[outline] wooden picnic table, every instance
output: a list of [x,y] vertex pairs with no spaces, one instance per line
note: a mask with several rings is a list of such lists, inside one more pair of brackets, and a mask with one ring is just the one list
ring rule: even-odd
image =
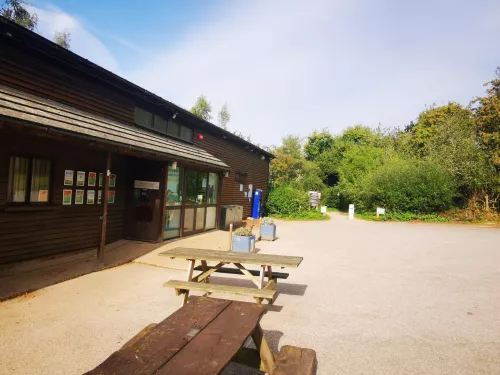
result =
[[[304,258],[300,257],[252,253],[242,253],[201,249],[185,248],[178,247],[161,253],[159,255],[174,258],[181,258],[189,261],[186,281],[171,280],[164,284],[164,286],[176,288],[177,293],[184,295],[181,305],[185,305],[188,298],[190,289],[201,290],[208,293],[215,292],[224,292],[243,295],[251,295],[260,303],[264,298],[272,302],[277,279],[273,275],[272,267],[291,268],[297,268]],[[216,285],[218,286],[197,285],[193,283],[203,283],[208,284],[210,280],[209,277],[215,272],[219,272],[225,265],[233,264],[245,276],[253,282],[261,292],[258,293],[247,288]],[[248,265],[255,265],[259,266],[259,279],[252,275],[253,271],[247,269],[243,264]],[[199,275],[193,277],[196,260],[201,261],[202,271]],[[207,262],[218,262],[215,266],[208,267]],[[267,276],[267,283],[264,282]]]
[[[259,323],[266,310],[265,306],[251,303],[201,297],[191,297],[188,303],[160,323],[150,325],[94,369],[86,373],[86,375],[109,375],[113,374],[128,375],[168,375],[211,375],[220,374],[231,360],[263,369],[269,374],[273,373],[275,366],[274,359]],[[249,335],[254,340],[257,350],[242,347]]]

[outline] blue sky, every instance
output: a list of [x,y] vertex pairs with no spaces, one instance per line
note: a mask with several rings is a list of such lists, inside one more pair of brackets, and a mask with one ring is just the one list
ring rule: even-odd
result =
[[441,105],[451,100],[467,105],[472,98],[485,92],[482,84],[493,78],[493,71],[500,63],[500,0],[438,0],[405,1],[385,0],[233,0],[121,1],[35,0],[32,5],[39,16],[39,32],[50,39],[56,29],[68,28],[72,34],[71,50],[184,108],[190,108],[199,94],[207,95],[216,113],[226,101],[232,116],[229,128],[250,135],[253,141],[265,145],[276,144],[286,133],[307,136],[314,129],[327,128],[334,133],[357,124],[388,127],[403,126],[416,118],[421,110],[434,103]]

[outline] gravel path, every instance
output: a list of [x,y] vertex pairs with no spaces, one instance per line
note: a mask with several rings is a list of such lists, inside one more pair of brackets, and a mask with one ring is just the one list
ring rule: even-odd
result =
[[[279,295],[274,310],[265,315],[262,324],[274,350],[285,344],[308,347],[317,350],[320,374],[500,374],[500,230],[473,226],[439,224],[380,223],[351,220],[334,213],[331,220],[324,222],[278,222],[278,241],[257,243],[261,252],[304,256],[304,260],[300,268],[291,270],[289,279],[278,284]],[[168,269],[164,261],[154,266],[155,256],[150,255],[147,262],[129,264],[112,269],[87,275],[43,289],[34,294],[0,303],[0,374],[80,374],[94,367],[147,324],[160,321],[178,308],[180,302],[173,292],[161,287],[163,281],[184,276],[184,272]],[[226,240],[226,235],[216,232],[177,242],[168,246],[188,246],[202,242],[215,243]],[[242,373],[241,369],[232,367],[226,373]],[[172,263],[171,268],[183,268],[183,264]],[[213,282],[225,282],[220,275]]]

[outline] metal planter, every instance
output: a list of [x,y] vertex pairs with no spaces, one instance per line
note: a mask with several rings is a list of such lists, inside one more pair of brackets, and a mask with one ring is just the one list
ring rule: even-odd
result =
[[260,230],[261,241],[262,240],[274,241],[276,238],[276,225],[261,225]]
[[241,236],[233,235],[232,240],[232,251],[235,252],[253,252],[255,248],[256,237],[255,235],[249,236]]

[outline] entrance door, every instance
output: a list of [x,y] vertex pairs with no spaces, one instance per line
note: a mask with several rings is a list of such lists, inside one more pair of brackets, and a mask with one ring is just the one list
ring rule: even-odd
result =
[[183,234],[191,234],[204,231],[205,227],[205,219],[207,204],[208,173],[194,170],[187,169],[185,177],[186,191],[186,198],[183,205],[184,211]]

